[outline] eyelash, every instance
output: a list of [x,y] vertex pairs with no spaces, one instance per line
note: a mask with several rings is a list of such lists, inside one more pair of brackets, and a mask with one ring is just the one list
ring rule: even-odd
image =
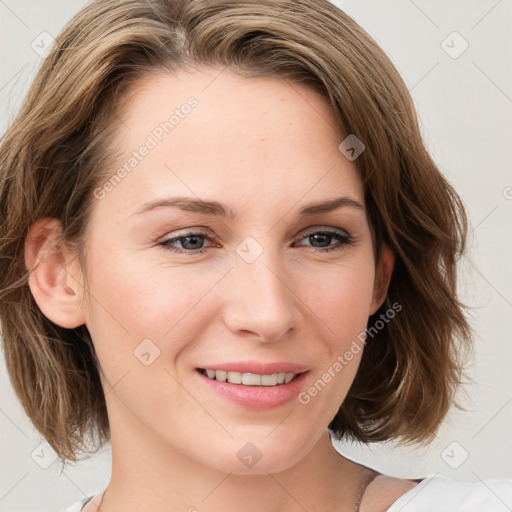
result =
[[[331,236],[335,236],[340,240],[340,244],[323,248],[318,248],[312,247],[313,252],[324,253],[334,250],[341,250],[345,246],[354,244],[353,238],[348,234],[342,230],[329,228],[331,229],[319,230],[314,230],[306,233],[299,238],[299,241],[312,235],[319,234]],[[177,237],[163,241],[158,244],[160,246],[165,250],[175,253],[184,254],[203,254],[209,248],[207,247],[196,250],[186,249],[179,249],[171,245],[171,244],[188,237],[193,236],[200,236],[205,237],[208,241],[212,241],[212,239],[205,231],[189,231]]]

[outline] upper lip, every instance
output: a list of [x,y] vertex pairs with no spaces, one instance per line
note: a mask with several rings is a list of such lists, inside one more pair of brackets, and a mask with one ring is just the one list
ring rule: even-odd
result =
[[212,364],[209,364],[199,367],[206,370],[222,370],[243,373],[250,373],[264,375],[268,375],[276,373],[293,373],[298,374],[306,371],[310,368],[300,364],[289,362],[271,362],[249,361],[242,361],[238,362],[224,362]]

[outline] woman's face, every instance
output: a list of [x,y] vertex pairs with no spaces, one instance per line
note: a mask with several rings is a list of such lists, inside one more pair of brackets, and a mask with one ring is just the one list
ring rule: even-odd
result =
[[[308,87],[274,79],[245,79],[221,70],[174,75],[159,73],[139,84],[123,111],[112,170],[117,178],[95,190],[95,206],[88,229],[87,262],[91,298],[83,313],[100,361],[114,447],[119,439],[159,456],[178,454],[226,472],[255,473],[284,470],[303,458],[314,447],[346,396],[360,361],[361,332],[384,298],[378,293],[371,235],[364,207],[364,189],[355,165],[337,148],[346,137],[339,131],[329,105]],[[212,380],[198,369],[208,369],[220,379],[225,378],[262,379],[240,374],[302,374],[287,384],[272,385],[283,376],[265,376],[259,387]],[[311,205],[345,197],[336,208],[323,211]],[[354,357],[340,366],[335,364],[349,350]],[[171,205],[179,195],[183,202]]]

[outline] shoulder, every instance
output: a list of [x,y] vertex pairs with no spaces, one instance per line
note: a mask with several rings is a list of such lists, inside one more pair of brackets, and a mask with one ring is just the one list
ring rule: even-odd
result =
[[400,498],[411,490],[418,484],[419,480],[412,480],[402,479],[381,474],[379,474],[372,480],[366,489],[360,504],[359,512],[387,512],[388,508]]
[[369,485],[361,503],[360,512],[376,511],[389,512],[430,512],[434,510],[438,512],[480,512],[484,510],[488,512],[506,512],[512,510],[512,478],[506,479],[493,479],[476,482],[458,482],[436,474],[420,480],[407,480],[389,477],[383,475],[378,477]]

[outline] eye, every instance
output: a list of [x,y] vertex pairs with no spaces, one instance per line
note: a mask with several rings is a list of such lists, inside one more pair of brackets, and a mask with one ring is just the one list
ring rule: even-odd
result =
[[[335,250],[342,250],[345,246],[354,244],[353,238],[345,231],[335,228],[329,228],[327,229],[310,231],[303,235],[299,240],[307,239],[313,244],[320,244],[320,248],[310,244],[311,249],[315,252],[323,253]],[[206,252],[207,247],[204,246],[204,240],[211,242],[214,240],[206,231],[200,230],[186,232],[176,237],[162,241],[158,245],[168,251],[181,254],[202,254]],[[331,245],[333,238],[339,242],[335,245]],[[175,245],[180,243],[181,247]]]
[[[212,242],[212,238],[204,231],[200,230],[198,231],[190,231],[182,234],[182,235],[161,242],[158,244],[166,250],[177,253],[188,254],[202,254],[207,250],[203,245],[202,239],[205,239]],[[173,245],[178,243],[182,244],[182,248],[176,247]]]
[[[331,251],[344,249],[345,246],[354,244],[353,238],[346,232],[342,230],[334,228],[329,228],[324,230],[315,230],[305,233],[300,240],[306,239],[315,244],[320,244],[321,247],[311,246],[313,251],[323,253]],[[335,245],[330,245],[333,238],[337,239],[339,243]]]

